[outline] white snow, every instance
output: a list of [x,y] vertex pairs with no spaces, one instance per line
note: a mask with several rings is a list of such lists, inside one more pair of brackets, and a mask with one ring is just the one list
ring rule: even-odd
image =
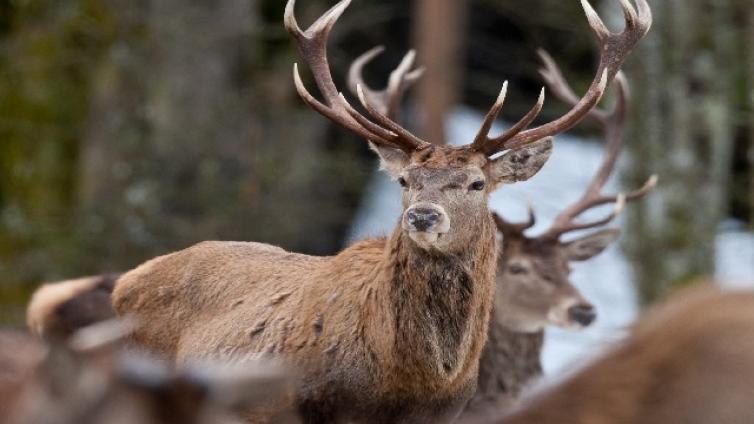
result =
[[[590,261],[573,264],[572,281],[597,308],[599,317],[595,324],[583,332],[568,332],[557,329],[548,329],[543,358],[545,373],[550,378],[557,378],[582,366],[624,335],[627,327],[635,318],[638,310],[636,294],[633,287],[630,267],[617,244]],[[539,222],[531,234],[545,229],[563,206],[577,199],[591,179],[602,158],[602,144],[567,136],[559,136],[556,141],[553,156],[541,172],[529,181],[504,187],[493,195],[490,202],[491,207],[510,220],[525,220],[527,200],[533,202]],[[354,222],[348,241],[358,240],[365,237],[389,234],[397,223],[402,210],[400,203],[400,187],[383,173],[377,172],[362,206]],[[754,282],[754,234],[735,227],[735,223],[725,223],[717,241],[717,257],[718,277],[731,282],[731,287],[742,288]],[[459,109],[449,123],[449,140],[472,141],[482,121],[482,116],[467,109]],[[618,189],[615,179],[611,179],[604,190],[615,193]],[[585,218],[596,216],[609,212],[609,208],[590,212]],[[620,222],[612,225],[619,228]]]

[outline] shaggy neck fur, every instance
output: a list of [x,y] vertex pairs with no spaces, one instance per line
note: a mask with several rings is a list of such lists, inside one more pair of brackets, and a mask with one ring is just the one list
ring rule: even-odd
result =
[[490,217],[480,220],[474,241],[463,251],[450,254],[420,249],[398,227],[386,244],[386,260],[382,269],[382,276],[387,282],[379,286],[383,292],[375,298],[383,313],[376,315],[385,321],[371,327],[383,332],[374,336],[386,342],[380,349],[389,359],[388,368],[396,378],[392,393],[399,394],[430,390],[456,389],[476,377],[479,357],[485,342],[495,284],[494,276],[497,251],[494,224]]
[[504,396],[516,399],[527,385],[542,374],[540,356],[544,338],[544,330],[532,333],[525,333],[509,330],[505,326],[492,324],[489,329],[488,342],[480,362],[480,376],[478,384],[478,392],[486,396]]
[[477,390],[465,408],[462,418],[474,422],[483,422],[485,418],[506,411],[510,411],[514,409],[521,394],[529,385],[542,375],[542,369],[540,357],[544,339],[544,330],[531,333],[514,331],[493,318],[490,324],[487,342],[480,358]]

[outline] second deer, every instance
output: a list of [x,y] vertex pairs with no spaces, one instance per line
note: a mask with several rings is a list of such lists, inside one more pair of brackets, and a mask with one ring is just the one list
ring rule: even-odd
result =
[[[639,200],[655,187],[658,177],[652,176],[642,188],[626,195],[608,196],[600,194],[614,168],[623,143],[624,125],[628,99],[628,88],[625,79],[620,74],[615,81],[617,99],[615,108],[610,111],[598,109],[591,110],[589,116],[602,126],[607,141],[603,162],[581,198],[558,215],[550,228],[539,236],[527,236],[525,232],[535,225],[534,211],[530,208],[528,222],[516,225],[495,214],[496,223],[502,236],[502,247],[497,270],[497,291],[486,345],[481,358],[477,392],[466,408],[466,415],[483,414],[490,408],[497,410],[509,408],[514,405],[522,390],[542,373],[540,357],[544,339],[544,328],[549,325],[569,329],[580,329],[588,326],[597,318],[595,309],[569,280],[570,262],[588,260],[600,253],[618,238],[619,229],[600,230],[565,242],[562,237],[573,231],[597,228],[608,224],[619,215],[626,202]],[[553,60],[544,52],[540,52],[546,67],[541,71],[550,89],[558,98],[571,105],[578,101]],[[576,223],[575,219],[593,207],[615,203],[614,211],[604,218],[590,222]]]

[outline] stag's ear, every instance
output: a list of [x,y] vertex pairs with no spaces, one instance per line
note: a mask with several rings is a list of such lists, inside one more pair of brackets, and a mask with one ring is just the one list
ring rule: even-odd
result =
[[370,148],[379,155],[381,168],[387,172],[393,179],[398,179],[402,171],[408,164],[410,159],[407,154],[400,150],[378,145],[370,142]]
[[552,137],[546,138],[509,152],[498,158],[488,164],[488,173],[494,185],[495,189],[501,185],[527,180],[534,176],[544,165],[549,158],[552,152]]
[[564,244],[567,259],[570,261],[585,261],[599,254],[618,238],[620,231],[616,229],[606,229],[583,237]]

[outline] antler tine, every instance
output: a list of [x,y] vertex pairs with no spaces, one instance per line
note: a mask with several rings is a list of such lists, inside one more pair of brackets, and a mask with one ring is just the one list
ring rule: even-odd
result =
[[[625,203],[639,199],[644,196],[656,186],[658,178],[654,174],[642,188],[628,194],[621,194],[617,196],[608,196],[600,195],[601,191],[615,167],[624,139],[624,126],[628,101],[628,84],[623,74],[618,74],[614,83],[617,93],[617,99],[616,104],[610,112],[603,110],[594,110],[590,112],[589,116],[599,121],[602,126],[608,140],[603,161],[587,189],[578,201],[561,212],[555,219],[551,228],[545,233],[544,237],[558,237],[566,232],[600,226],[608,223],[618,216]],[[585,211],[598,206],[616,202],[616,209],[610,216],[594,222],[577,224],[573,221]],[[562,75],[554,61],[550,61],[547,70],[543,72],[549,75],[559,88],[556,92],[560,91],[564,96],[564,101],[569,102],[567,93],[572,90],[565,80],[556,76]]]
[[378,123],[386,127],[390,130],[398,134],[403,140],[410,141],[415,150],[428,147],[430,144],[420,139],[379,111],[369,103],[363,92],[362,86],[357,86],[357,90],[360,101],[372,117],[378,121]]
[[[305,87],[299,73],[297,64],[294,64],[294,69],[293,73],[295,86],[300,97],[315,110],[324,116],[363,137],[380,144],[387,144],[393,146],[398,146],[391,141],[398,136],[373,124],[369,128],[374,131],[367,130],[367,123],[354,118],[348,119],[344,119],[342,112],[334,107],[326,106],[311,95]],[[342,96],[338,95],[338,97],[342,103],[339,107],[345,108],[351,117],[350,111],[352,109]]]
[[357,112],[339,92],[332,78],[327,57],[327,42],[332,28],[350,4],[352,0],[342,0],[320,17],[304,32],[300,28],[294,14],[295,0],[289,0],[286,6],[284,20],[286,28],[296,41],[300,51],[311,70],[319,90],[325,99],[325,103],[319,101],[307,91],[298,72],[298,67],[294,64],[294,82],[298,93],[306,103],[318,112],[334,122],[375,143],[401,149],[408,153],[424,147],[429,144],[417,138],[396,124],[385,127],[389,120],[378,119],[379,124],[370,121]]
[[411,71],[415,61],[416,55],[415,50],[410,50],[405,56],[397,68],[390,74],[386,91],[387,105],[386,114],[391,120],[398,113],[404,92],[424,74],[424,68],[419,68]]
[[508,81],[505,81],[499,94],[495,102],[486,116],[478,134],[476,136],[472,147],[481,151],[489,139],[488,136],[492,127],[504,105],[507,95],[508,85]]
[[328,61],[326,53],[328,39],[331,31],[335,24],[351,3],[351,0],[342,0],[331,8],[316,20],[306,31],[302,31],[295,17],[295,6],[296,0],[289,0],[286,6],[284,18],[284,24],[289,33],[296,39],[302,54],[309,65],[316,79],[316,84],[328,102],[332,101],[337,98],[339,92],[330,74]]
[[519,223],[511,223],[498,214],[493,211],[493,217],[499,231],[505,234],[520,234],[536,225],[536,215],[532,204],[529,202],[527,206],[528,218],[527,222]]
[[[615,77],[626,58],[635,46],[647,34],[652,22],[652,14],[646,0],[635,0],[637,7],[633,7],[629,0],[618,0],[623,10],[626,24],[625,29],[619,33],[611,33],[587,0],[580,0],[588,21],[598,40],[601,51],[600,56],[600,62],[594,78],[586,94],[566,114],[552,122],[530,129],[523,129],[518,133],[511,137],[496,150],[517,148],[549,136],[553,136],[568,130],[585,118],[589,113],[600,101],[608,85]],[[551,77],[558,77],[549,73],[546,67],[545,72]]]
[[[619,215],[626,203],[635,201],[644,197],[656,187],[659,179],[657,175],[652,175],[641,188],[629,193],[623,193],[613,196],[598,196],[591,199],[583,204],[583,209],[574,216],[567,216],[564,212],[557,216],[550,229],[542,237],[558,237],[565,233],[572,231],[597,227],[608,224]],[[573,220],[580,214],[589,209],[599,206],[605,205],[611,203],[616,203],[616,208],[608,217],[596,221],[584,223],[574,223]],[[621,203],[623,203],[619,209],[617,205]]]
[[[603,127],[608,141],[606,148],[607,153],[600,168],[584,195],[584,199],[597,195],[604,186],[614,167],[623,143],[623,130],[628,100],[628,83],[623,74],[619,72],[613,82],[616,93],[616,102],[612,110],[607,110],[596,107],[588,111],[587,116],[595,120]],[[552,57],[545,51],[540,49],[538,53],[543,61],[543,67],[540,71],[554,95],[567,104],[573,106],[579,102],[570,85],[564,77],[562,72]],[[578,212],[566,210],[572,213]]]
[[375,105],[380,108],[387,114],[386,106],[384,102],[384,93],[379,92],[370,88],[363,79],[363,68],[386,50],[384,46],[377,46],[364,53],[353,61],[349,69],[348,76],[348,87],[352,94],[358,94],[357,86],[361,86],[364,90],[365,94],[371,101]]
[[[575,94],[572,88],[565,78],[560,68],[550,54],[543,49],[539,49],[538,54],[543,62],[543,66],[539,71],[549,88],[554,94],[556,98],[573,107],[578,104],[579,99]],[[613,86],[616,91],[617,100],[612,110],[608,110],[598,107],[589,110],[587,116],[595,120],[599,123],[604,126],[610,125],[609,120],[622,122],[625,118],[627,101],[629,97],[629,89],[627,81],[622,71],[619,71],[613,81]],[[620,122],[615,122],[613,126],[618,123]]]
[[358,86],[361,86],[368,103],[384,115],[396,122],[404,92],[422,77],[425,68],[419,68],[412,70],[416,56],[415,51],[411,50],[406,54],[398,67],[391,72],[386,89],[382,90],[374,90],[367,85],[363,78],[363,68],[384,51],[384,46],[377,46],[358,57],[352,64],[349,70],[348,85],[353,94],[358,95]]
[[525,116],[500,136],[493,138],[489,137],[489,132],[494,122],[502,109],[505,98],[507,94],[507,86],[508,82],[506,81],[500,94],[497,100],[487,115],[483,124],[472,145],[472,148],[481,151],[490,156],[500,151],[508,140],[528,127],[534,121],[541,111],[543,107],[545,98],[545,89],[542,88],[537,102]]
[[[613,210],[610,214],[603,218],[595,221],[582,223],[577,223],[570,221],[564,223],[558,227],[553,226],[553,228],[541,237],[552,237],[556,238],[563,234],[568,232],[593,228],[609,224],[611,222],[620,215],[625,206],[627,198],[623,193],[614,198],[615,206]],[[553,231],[556,227],[558,231]]]

